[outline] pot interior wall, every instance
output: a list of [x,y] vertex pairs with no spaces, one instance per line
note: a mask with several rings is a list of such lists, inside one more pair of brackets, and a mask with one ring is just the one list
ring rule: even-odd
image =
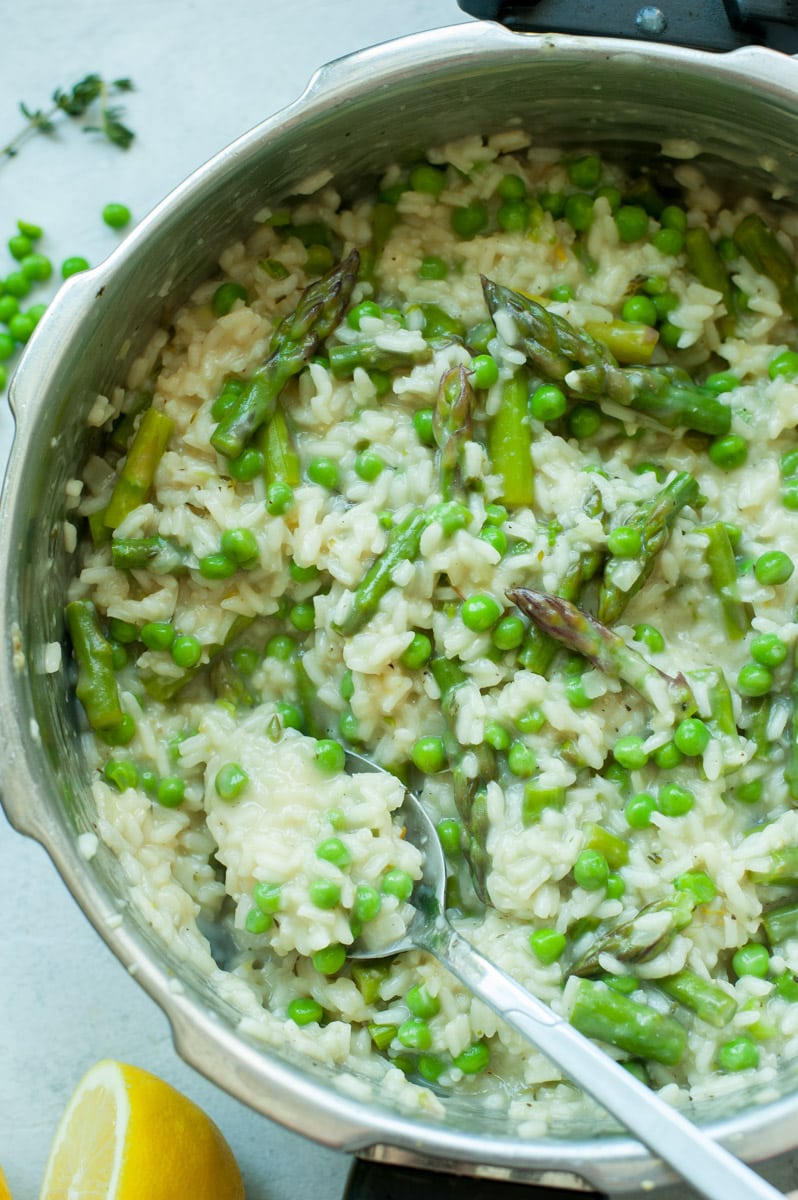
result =
[[[339,189],[348,197],[368,189],[389,162],[414,160],[424,147],[475,132],[490,133],[519,123],[539,141],[570,147],[599,146],[606,154],[661,158],[661,148],[689,138],[702,146],[702,158],[727,186],[751,186],[789,196],[797,181],[798,103],[786,90],[750,88],[735,71],[708,56],[669,56],[579,41],[491,35],[491,53],[482,58],[472,38],[467,52],[447,53],[441,35],[392,53],[366,52],[313,89],[303,103],[244,138],[217,163],[207,166],[133,234],[101,276],[102,285],[77,313],[67,296],[35,337],[15,385],[20,427],[5,498],[6,536],[11,548],[5,588],[5,626],[18,625],[28,669],[13,675],[13,698],[4,698],[6,722],[19,728],[20,758],[13,752],[3,769],[6,800],[29,787],[37,798],[33,832],[44,839],[83,906],[122,907],[126,886],[116,861],[101,851],[89,867],[63,846],[93,822],[67,668],[52,676],[41,669],[43,645],[63,638],[62,606],[73,559],[63,546],[64,490],[88,452],[84,418],[98,393],[107,394],[124,379],[127,363],[213,266],[222,247],[247,233],[259,208],[285,200],[304,177],[328,165]],[[701,1107],[700,1118],[717,1120],[795,1089],[798,1072],[787,1070],[765,1093],[728,1095]],[[492,1120],[463,1106],[453,1111],[452,1123],[464,1131],[508,1138],[503,1117]],[[134,941],[168,973],[167,959],[147,930],[139,926]],[[231,1015],[201,980],[188,989],[234,1025]],[[559,1127],[555,1139],[589,1137],[605,1126]],[[249,1101],[269,1112],[268,1088]],[[329,1083],[333,1072],[303,1067]],[[31,720],[40,731],[40,747],[30,736]]]

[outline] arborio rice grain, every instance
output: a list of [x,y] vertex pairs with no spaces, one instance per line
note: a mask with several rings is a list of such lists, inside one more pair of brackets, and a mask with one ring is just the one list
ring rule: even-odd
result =
[[[449,863],[451,916],[488,955],[677,1103],[769,1080],[795,1043],[798,954],[798,753],[793,672],[798,543],[798,391],[794,219],[749,197],[725,208],[694,164],[629,177],[591,153],[568,157],[514,133],[439,147],[414,168],[391,167],[375,200],[349,210],[326,176],[294,209],[265,209],[248,241],[236,244],[102,409],[104,443],[70,493],[85,526],[68,614],[94,758],[98,835],[122,862],[134,903],[179,959],[200,967],[257,1038],[342,1067],[354,1095],[371,1079],[396,1103],[444,1114],[449,1096],[472,1095],[530,1135],[584,1103],[554,1067],[420,952],[368,967],[345,956],[357,938],[374,947],[402,933],[421,856],[402,836],[398,780],[344,772],[342,745],[407,779],[439,824]],[[254,393],[272,387],[267,403],[235,442],[224,441]],[[540,632],[541,602],[556,613],[557,641]],[[640,1035],[640,1014],[660,1016],[654,1038]]]

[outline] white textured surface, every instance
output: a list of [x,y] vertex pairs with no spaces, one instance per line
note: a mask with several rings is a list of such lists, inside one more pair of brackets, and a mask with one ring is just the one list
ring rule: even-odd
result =
[[[56,137],[32,139],[17,159],[0,163],[0,243],[12,233],[18,216],[41,223],[48,233],[42,249],[56,260],[79,253],[96,262],[112,249],[119,237],[102,224],[98,212],[108,200],[123,201],[140,217],[189,172],[248,127],[296,97],[316,66],[367,44],[464,19],[454,0],[296,0],[290,5],[271,0],[133,0],[118,6],[93,0],[31,0],[3,11],[4,52],[0,88],[0,145],[17,131],[17,101],[43,107],[56,85],[66,87],[92,70],[108,78],[130,75],[139,89],[126,100],[127,118],[138,137],[127,155],[61,123]],[[346,1156],[301,1139],[241,1106],[186,1066],[175,1055],[166,1019],[111,955],[74,904],[41,848],[14,833],[0,814],[0,861],[3,867],[3,923],[0,944],[0,1158],[16,1200],[36,1196],[53,1130],[78,1077],[96,1060],[107,1055],[151,1069],[190,1095],[214,1117],[230,1142],[244,1172],[248,1200],[334,1200],[342,1194],[350,1160]],[[0,466],[4,465],[13,429],[6,405],[0,402]],[[785,1159],[767,1173],[784,1188],[796,1175],[794,1161]],[[11,269],[0,248],[0,272]],[[682,1188],[661,1196],[685,1195]]]

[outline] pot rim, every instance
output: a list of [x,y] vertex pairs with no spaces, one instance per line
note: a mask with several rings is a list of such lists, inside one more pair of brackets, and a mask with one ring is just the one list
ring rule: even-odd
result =
[[[594,1186],[624,1190],[671,1181],[676,1177],[629,1136],[526,1142],[517,1137],[467,1134],[384,1110],[332,1088],[302,1070],[247,1043],[203,1005],[192,984],[177,984],[165,950],[154,955],[137,931],[120,920],[119,907],[90,870],[75,841],[47,803],[23,653],[13,633],[20,625],[21,600],[16,591],[15,552],[24,544],[26,515],[18,501],[32,433],[56,388],[65,345],[80,335],[110,280],[145,250],[166,216],[179,212],[237,160],[252,159],[275,132],[303,122],[326,106],[380,87],[388,87],[411,71],[476,58],[546,54],[603,56],[608,60],[632,56],[690,69],[798,104],[798,63],[787,56],[752,45],[721,54],[651,42],[512,32],[494,23],[464,22],[370,47],[320,67],[297,100],[249,130],[197,169],[152,210],[101,265],[66,282],[33,336],[11,386],[10,401],[17,425],[0,503],[0,565],[5,583],[0,594],[0,623],[10,633],[0,656],[0,698],[7,740],[0,772],[0,797],[12,826],[43,845],[79,905],[113,952],[167,1015],[179,1055],[208,1078],[260,1112],[299,1132],[306,1132],[308,1111],[314,1114],[313,1138],[330,1146],[384,1160],[407,1161],[456,1170],[466,1164],[478,1174],[561,1183],[585,1180]],[[795,1143],[794,1122],[798,1098],[787,1097],[704,1126],[705,1131],[734,1151],[744,1139],[746,1159],[758,1161],[786,1150]]]

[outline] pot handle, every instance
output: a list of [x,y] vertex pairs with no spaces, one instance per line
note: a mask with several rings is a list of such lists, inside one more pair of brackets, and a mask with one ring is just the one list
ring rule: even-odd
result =
[[[356,1158],[349,1176],[343,1200],[574,1200],[575,1196],[586,1193],[530,1184],[432,1171],[382,1162],[366,1161]],[[607,1200],[597,1193],[590,1191],[591,1200]]]
[[458,0],[459,7],[474,17],[494,20],[517,32],[562,33],[661,41],[705,50],[726,51],[750,44],[759,44],[791,54],[798,53],[798,0],[705,0],[699,5],[693,0],[661,0],[657,3],[647,3],[643,0],[549,0]]

